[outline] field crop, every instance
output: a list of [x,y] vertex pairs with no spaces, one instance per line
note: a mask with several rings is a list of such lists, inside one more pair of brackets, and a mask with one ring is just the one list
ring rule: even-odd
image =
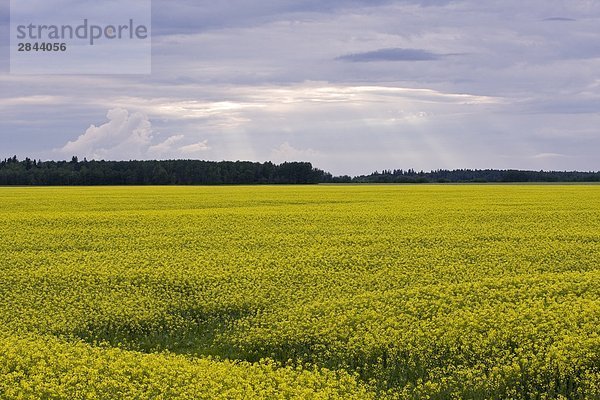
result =
[[0,399],[164,398],[377,399],[600,399],[600,186],[518,185],[416,186],[144,187],[78,188],[0,188]]

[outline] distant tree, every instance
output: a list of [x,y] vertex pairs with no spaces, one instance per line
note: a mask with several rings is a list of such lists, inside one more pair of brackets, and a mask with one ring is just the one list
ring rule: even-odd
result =
[[577,172],[498,170],[436,170],[429,172],[401,169],[377,171],[369,175],[353,177],[347,176],[334,176],[322,170],[315,168],[309,162],[286,162],[282,164],[230,161],[215,162],[194,160],[144,161],[87,161],[79,162],[75,155],[68,161],[50,161],[32,160],[28,157],[20,162],[16,155],[0,161],[0,185],[150,185],[155,184],[200,185],[233,184],[302,184],[327,183],[419,183],[435,182],[440,183],[465,182],[600,182],[600,172]]

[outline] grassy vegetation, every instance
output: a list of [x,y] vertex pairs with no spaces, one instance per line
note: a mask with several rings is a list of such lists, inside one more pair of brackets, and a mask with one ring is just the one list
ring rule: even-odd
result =
[[523,185],[417,186],[0,188],[0,398],[249,398],[552,399],[592,399],[600,397],[600,186]]

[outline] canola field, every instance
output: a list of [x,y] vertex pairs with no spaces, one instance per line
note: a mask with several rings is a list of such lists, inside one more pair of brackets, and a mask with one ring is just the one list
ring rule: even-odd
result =
[[426,185],[416,186],[142,187],[79,188],[0,188],[0,399],[600,399],[600,186],[522,185]]

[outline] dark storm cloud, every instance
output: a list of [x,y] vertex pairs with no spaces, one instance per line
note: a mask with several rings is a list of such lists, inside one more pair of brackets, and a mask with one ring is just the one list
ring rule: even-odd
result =
[[419,49],[389,48],[366,52],[350,54],[337,57],[337,60],[353,62],[393,61],[435,61],[445,56],[443,55],[434,53],[426,50]]

